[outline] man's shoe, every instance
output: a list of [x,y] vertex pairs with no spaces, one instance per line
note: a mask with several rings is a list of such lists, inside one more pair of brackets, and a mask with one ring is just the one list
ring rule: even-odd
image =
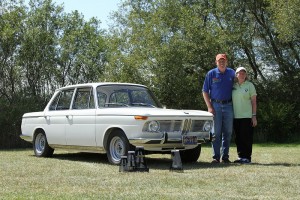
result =
[[222,163],[231,163],[231,162],[228,158],[224,158],[223,160],[222,158]]
[[241,160],[242,165],[243,164],[250,164],[251,163],[249,159],[243,158]]
[[242,161],[242,158],[238,158],[238,159],[233,162],[236,163],[240,163],[241,165]]
[[211,163],[219,163],[221,162],[217,159],[213,159]]
[[235,163],[244,164],[248,164],[252,162],[248,159],[244,158],[238,158],[238,159],[233,162]]

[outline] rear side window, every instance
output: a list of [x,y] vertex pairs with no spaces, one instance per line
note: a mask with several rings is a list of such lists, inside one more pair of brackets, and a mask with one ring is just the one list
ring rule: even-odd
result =
[[88,87],[84,88],[78,88],[75,95],[74,102],[72,108],[75,109],[94,109],[95,107],[95,105],[93,95],[93,89],[91,87]]
[[49,110],[56,110],[57,104],[61,94],[61,92],[57,93],[49,108]]
[[70,107],[71,102],[74,90],[75,89],[70,89],[72,90],[66,90],[62,91],[59,93],[57,95],[50,106],[50,110],[68,110]]

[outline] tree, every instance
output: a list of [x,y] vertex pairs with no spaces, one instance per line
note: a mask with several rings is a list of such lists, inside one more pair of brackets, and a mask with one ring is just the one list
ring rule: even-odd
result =
[[[250,77],[257,86],[260,114],[263,115],[268,113],[268,108],[282,108],[287,110],[296,109],[295,115],[287,116],[287,112],[280,112],[285,121],[293,122],[289,128],[281,131],[295,131],[299,125],[294,120],[300,111],[295,101],[299,101],[297,93],[293,86],[295,83],[298,87],[299,71],[299,45],[296,39],[287,43],[278,37],[279,30],[274,16],[278,16],[281,22],[288,19],[274,14],[272,6],[277,5],[276,1],[260,0],[243,1],[233,0],[218,1],[202,0],[158,0],[154,1],[144,0],[134,0],[123,4],[120,11],[114,15],[116,23],[112,31],[111,44],[114,44],[111,52],[108,76],[117,79],[133,81],[151,86],[163,103],[171,107],[184,108],[205,109],[201,95],[201,88],[205,73],[214,66],[214,56],[221,51],[229,55],[230,65],[234,69],[241,65],[248,68]],[[260,131],[263,129],[263,125],[269,123],[266,118],[262,118]],[[294,100],[286,103],[285,95]],[[294,6],[299,8],[298,1],[292,1]],[[271,106],[275,99],[280,106]],[[295,27],[299,21],[293,20],[291,24]],[[282,106],[282,105],[290,104],[294,106]],[[291,12],[297,13],[297,8]],[[288,8],[283,10],[288,13]],[[270,126],[269,131],[274,131]],[[269,116],[268,120],[273,118]]]
[[69,14],[64,13],[62,6],[57,6],[50,0],[31,0],[28,7],[24,6],[23,1],[7,1],[0,1],[0,73],[1,77],[0,82],[0,104],[1,108],[0,119],[0,148],[8,147],[12,147],[22,143],[19,137],[22,115],[25,112],[42,110],[56,88],[70,84],[97,81],[103,79],[103,73],[105,69],[106,62],[106,53],[107,49],[104,32],[100,28],[100,22],[94,18],[87,21],[84,20],[82,15],[77,12]]
[[21,90],[22,82],[20,78],[22,75],[22,70],[20,66],[16,65],[18,58],[18,53],[17,55],[22,38],[22,23],[25,17],[25,8],[22,6],[18,6],[18,1],[1,1],[0,4],[1,11],[0,12],[0,82],[0,108],[1,112],[0,117],[0,147],[6,147],[13,146],[22,142],[15,140],[15,134],[19,133],[20,127],[20,121],[18,117],[15,116],[21,116],[21,108],[17,106],[20,102],[21,98],[19,95]]
[[107,49],[104,37],[104,32],[99,29],[99,21],[94,18],[87,22],[84,21],[83,16],[76,11],[75,11],[70,14],[67,14],[63,19],[61,29],[61,34],[57,37],[58,44],[56,48],[57,55],[57,77],[56,81],[61,86],[72,84],[96,81],[103,79],[103,75],[106,63],[106,57],[105,53]]
[[36,103],[39,105],[49,97],[49,92],[56,85],[53,85],[53,80],[52,76],[55,68],[55,57],[56,35],[59,31],[59,19],[62,9],[61,7],[55,7],[50,0],[43,1],[39,0],[34,1],[30,1],[30,7],[25,20],[23,21],[22,38],[18,54],[18,65],[22,67],[23,71],[23,83],[24,81],[23,89],[24,93],[27,93],[29,97],[34,98],[38,101],[42,100],[42,102]]
[[286,1],[282,0],[269,0],[267,1],[270,5],[269,9],[271,13],[272,20],[277,31],[279,39],[286,42],[298,42],[299,44],[300,32],[299,22],[300,20],[300,7],[299,9],[300,1],[298,0],[290,0]]
[[0,94],[2,99],[12,104],[14,94],[18,92],[19,87],[21,83],[19,77],[21,73],[21,69],[15,64],[17,59],[17,52],[22,39],[21,31],[22,27],[22,22],[25,17],[25,12],[24,7],[15,6],[16,2],[10,2],[2,1],[0,5],[2,9],[2,12],[0,16],[0,77],[1,75],[0,84]]
[[[212,42],[214,37],[207,30],[208,7],[203,7],[203,3],[190,3],[186,1],[141,1],[135,0],[122,6],[124,9],[124,16],[116,14],[115,16],[118,23],[118,29],[113,30],[113,39],[111,43],[116,45],[112,51],[116,54],[111,56],[110,69],[120,72],[127,75],[124,79],[129,80],[133,80],[139,83],[143,83],[153,88],[153,89],[165,105],[175,108],[204,108],[204,102],[202,101],[201,92],[202,82],[204,78],[205,72],[213,66],[215,54],[221,49],[221,44]],[[194,96],[191,98],[185,98],[190,95]],[[111,73],[114,77],[116,73]]]

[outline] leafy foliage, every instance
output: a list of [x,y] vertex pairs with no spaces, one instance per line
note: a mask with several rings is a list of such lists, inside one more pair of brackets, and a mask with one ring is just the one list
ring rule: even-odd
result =
[[247,1],[229,0],[139,0],[123,1],[118,10],[112,16],[114,23],[107,32],[100,28],[100,21],[94,18],[87,20],[77,11],[65,14],[63,6],[57,5],[51,0],[31,0],[27,6],[20,0],[1,0],[0,5],[0,100],[1,107],[0,122],[0,147],[17,146],[20,142],[18,138],[21,118],[23,112],[42,110],[56,88],[70,84],[98,81],[130,82],[144,84],[150,87],[163,104],[170,108],[187,109],[206,109],[201,90],[205,74],[215,66],[215,54],[220,53],[227,53],[229,58],[229,66],[234,69],[240,66],[246,67],[250,78],[257,88],[258,94],[258,121],[257,136],[258,140],[266,140],[281,141],[296,138],[300,128],[299,117],[300,111],[299,100],[300,76],[299,13],[300,1],[296,0],[285,1],[281,0],[251,0]]
[[[152,87],[163,103],[173,108],[182,108],[205,109],[205,105],[202,100],[201,93],[201,88],[206,72],[214,66],[214,56],[218,53],[223,52],[229,55],[229,66],[235,69],[239,66],[243,66],[249,69],[249,78],[256,84],[258,92],[259,118],[258,134],[266,133],[263,140],[274,140],[279,141],[291,139],[290,135],[296,135],[299,129],[299,117],[300,109],[298,105],[299,99],[297,89],[299,85],[299,38],[297,32],[296,24],[299,25],[298,14],[299,1],[288,2],[267,0],[257,1],[253,0],[247,1],[227,0],[223,1],[197,0],[192,1],[176,0],[158,0],[154,1],[144,0],[134,0],[123,4],[119,11],[114,15],[116,23],[111,32],[111,40],[113,45],[111,51],[115,53],[110,58],[109,71],[121,72],[123,81],[138,81]],[[287,13],[291,13],[296,18],[288,23]],[[289,23],[288,27],[293,27],[293,32],[287,32],[288,28],[283,25]],[[119,77],[114,73],[109,73],[108,76]],[[283,4],[279,12],[274,12]],[[288,40],[284,40],[284,35],[288,36]],[[295,114],[291,114],[292,109]]]
[[0,20],[0,73],[1,77],[0,84],[1,122],[0,133],[1,142],[0,147],[14,146],[20,142],[18,136],[20,132],[21,116],[25,112],[42,110],[50,97],[56,88],[70,84],[89,82],[100,80],[105,68],[106,60],[105,55],[106,47],[104,31],[99,28],[100,22],[95,19],[91,19],[86,22],[80,14],[75,11],[70,14],[63,13],[63,7],[55,5],[51,0],[33,0],[29,2],[29,7],[24,6],[22,1],[7,1],[5,0],[0,2],[1,11]]

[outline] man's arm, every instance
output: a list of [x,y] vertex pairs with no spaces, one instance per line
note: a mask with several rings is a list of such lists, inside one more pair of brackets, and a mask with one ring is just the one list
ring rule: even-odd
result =
[[210,100],[209,94],[207,92],[203,92],[203,97],[208,109],[208,112],[212,113],[214,116],[215,113]]

